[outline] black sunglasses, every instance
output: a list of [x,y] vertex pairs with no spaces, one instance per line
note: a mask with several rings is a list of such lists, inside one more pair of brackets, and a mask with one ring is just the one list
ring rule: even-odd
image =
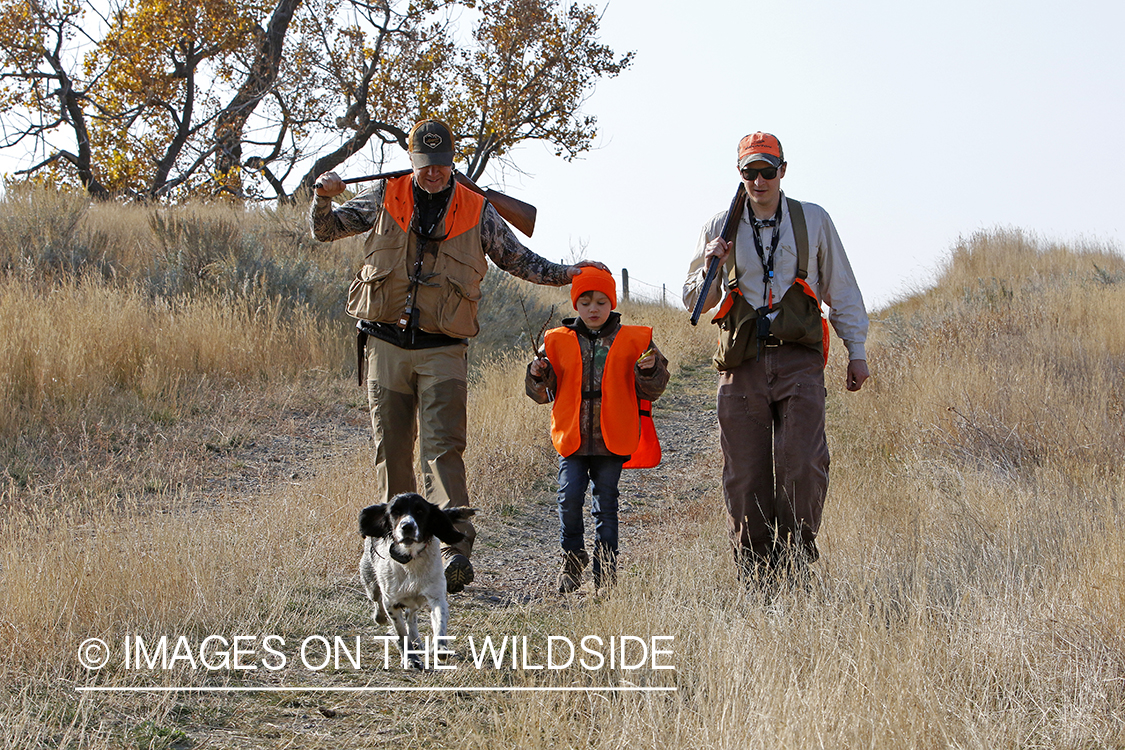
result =
[[769,180],[775,179],[778,174],[778,167],[756,168],[746,167],[740,170],[743,178],[749,181],[755,181],[760,174],[764,179]]

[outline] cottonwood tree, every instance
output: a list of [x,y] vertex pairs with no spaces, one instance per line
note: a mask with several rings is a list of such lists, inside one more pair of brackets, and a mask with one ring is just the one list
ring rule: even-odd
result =
[[570,159],[589,149],[596,131],[596,118],[580,111],[598,79],[615,77],[631,63],[633,52],[618,58],[611,48],[598,42],[599,16],[591,6],[572,5],[561,7],[553,0],[500,0],[481,7],[482,19],[474,30],[475,48],[462,52],[455,75],[461,88],[452,118],[466,139],[467,173],[473,179],[482,174],[492,157],[502,157],[518,142],[533,139],[552,143],[556,154]]
[[161,197],[178,188],[181,194],[210,189],[214,181],[204,167],[216,147],[209,128],[223,110],[219,95],[236,74],[237,54],[252,48],[262,7],[251,0],[129,0],[110,6],[105,16],[85,0],[5,0],[0,3],[0,52],[5,62],[0,78],[0,104],[5,106],[0,147],[28,147],[43,157],[21,172],[63,184],[77,182],[96,198],[117,195]]
[[[65,162],[84,188],[93,196],[104,197],[110,193],[96,175],[87,120],[90,104],[85,91],[86,86],[78,71],[76,48],[95,41],[84,32],[87,9],[79,0],[59,2],[4,1],[0,6],[0,52],[3,64],[0,77],[0,148],[21,148],[36,156],[50,155],[25,171],[31,173],[57,169],[60,162]],[[71,135],[72,147],[44,147],[59,130]]]
[[[0,148],[27,149],[38,155],[22,173],[30,178],[78,184],[95,196],[128,195],[147,198],[226,194],[238,197],[288,197],[287,186],[310,186],[316,176],[373,144],[404,146],[409,124],[423,116],[444,117],[460,138],[469,176],[479,177],[491,158],[503,158],[514,144],[527,139],[547,140],[565,158],[589,149],[597,121],[580,109],[598,79],[616,75],[630,64],[632,53],[619,57],[597,40],[599,17],[590,6],[560,7],[555,0],[441,0],[122,0],[100,16],[91,0],[0,0],[0,107]],[[466,45],[455,45],[456,29],[470,23],[474,31]]]
[[182,185],[190,190],[204,187],[212,178],[203,168],[218,146],[210,136],[212,125],[224,112],[219,96],[235,75],[237,54],[253,45],[260,7],[251,0],[128,0],[114,12],[112,26],[83,64],[86,74],[96,74],[96,86],[90,89],[94,111],[91,128],[96,162],[103,167],[105,185],[119,192],[140,192],[156,198]]

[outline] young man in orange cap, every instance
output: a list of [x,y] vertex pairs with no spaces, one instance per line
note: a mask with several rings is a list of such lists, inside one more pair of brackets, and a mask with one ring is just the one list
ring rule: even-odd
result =
[[547,332],[540,356],[529,365],[525,382],[527,395],[538,403],[553,402],[551,423],[552,441],[560,456],[558,506],[563,564],[558,580],[560,593],[569,593],[580,587],[582,571],[590,560],[584,545],[583,505],[588,484],[593,483],[591,510],[596,525],[593,570],[595,590],[601,590],[615,581],[618,546],[618,483],[623,467],[631,455],[650,449],[641,427],[641,401],[653,401],[661,395],[669,379],[667,361],[652,341],[651,327],[622,325],[616,306],[616,284],[611,274],[598,268],[585,268],[571,283],[571,299],[579,317],[564,319],[562,327]]
[[[357,326],[375,442],[375,459],[379,501],[386,502],[400,492],[416,491],[414,441],[419,441],[424,491],[429,500],[443,507],[469,506],[463,454],[467,439],[467,340],[478,333],[477,304],[489,257],[502,270],[534,283],[556,286],[567,285],[583,266],[606,268],[589,260],[570,267],[549,262],[523,246],[489,203],[453,179],[455,137],[445,123],[430,118],[416,123],[407,137],[413,174],[380,182],[342,205],[334,206],[332,198],[344,192],[346,185],[334,171],[318,177],[310,218],[315,238],[324,242],[368,232],[365,265],[355,286],[362,309],[354,309],[349,295],[349,313],[360,319]],[[456,526],[467,537],[458,545],[442,545],[448,591],[455,594],[475,579],[470,557],[476,532],[468,520]]]
[[819,554],[815,543],[828,485],[829,454],[825,434],[825,392],[823,369],[827,358],[828,327],[821,315],[821,301],[830,307],[828,320],[848,349],[847,390],[858,391],[868,377],[865,348],[868,319],[860,292],[842,244],[829,215],[820,206],[787,198],[779,186],[787,167],[780,142],[774,135],[757,131],[739,141],[737,164],[746,198],[733,242],[720,237],[727,213],[719,213],[703,227],[684,287],[683,300],[690,310],[697,302],[710,261],[719,262],[719,272],[704,302],[704,311],[720,305],[714,320],[719,326],[719,349],[714,360],[719,374],[717,409],[724,463],[723,482],[731,539],[741,574],[770,583],[789,573],[803,571]]

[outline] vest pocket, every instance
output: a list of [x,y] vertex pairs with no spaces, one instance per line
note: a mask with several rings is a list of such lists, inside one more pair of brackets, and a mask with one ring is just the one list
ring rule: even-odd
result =
[[779,312],[770,325],[770,333],[780,339],[816,348],[820,346],[823,340],[823,328],[821,311],[818,301],[799,283],[794,283],[786,292],[777,308]]
[[757,311],[747,302],[741,294],[732,294],[732,306],[717,323],[720,329],[717,350],[713,358],[716,369],[723,371],[737,367],[748,357],[748,352],[756,351],[757,328],[756,321],[758,317]]
[[347,299],[346,310],[349,315],[362,320],[379,321],[394,315],[395,311],[389,311],[391,298],[388,279],[393,269],[379,269],[371,265],[364,265],[356,275],[349,287]]
[[481,297],[479,287],[473,288],[453,277],[447,276],[445,280],[440,313],[438,317],[438,327],[441,332],[457,338],[467,338],[475,336],[479,331],[477,316],[478,305]]

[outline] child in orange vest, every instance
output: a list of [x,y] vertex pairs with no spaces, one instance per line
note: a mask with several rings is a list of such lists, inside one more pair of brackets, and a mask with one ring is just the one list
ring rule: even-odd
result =
[[558,509],[561,527],[560,542],[564,557],[558,583],[561,594],[578,589],[583,571],[590,559],[584,547],[583,505],[588,484],[593,483],[591,510],[595,524],[593,572],[596,591],[615,582],[618,545],[618,484],[621,472],[631,455],[640,466],[653,466],[643,456],[659,449],[654,432],[641,429],[641,402],[654,400],[662,394],[669,378],[668,361],[653,344],[651,327],[622,325],[616,308],[616,285],[611,273],[585,266],[571,283],[571,299],[579,317],[564,319],[562,327],[547,332],[539,356],[528,367],[525,392],[538,403],[553,402],[551,423],[552,441],[560,455]]

